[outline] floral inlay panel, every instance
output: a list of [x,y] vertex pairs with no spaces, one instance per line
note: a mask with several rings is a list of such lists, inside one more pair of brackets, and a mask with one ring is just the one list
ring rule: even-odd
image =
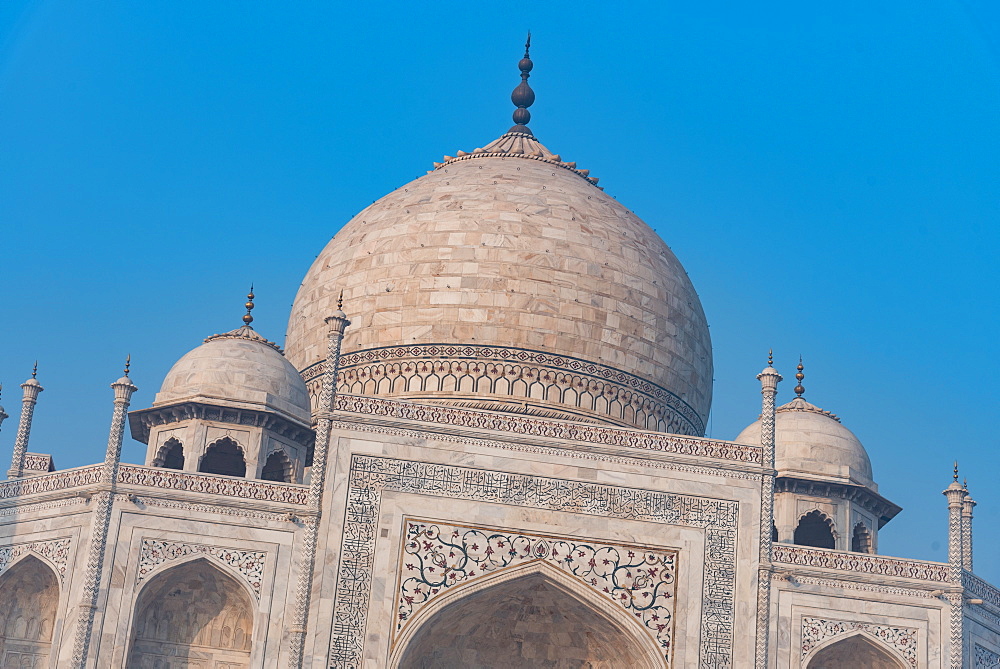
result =
[[911,667],[918,667],[917,640],[918,629],[884,625],[880,625],[849,621],[826,620],[817,618],[803,617],[802,622],[802,641],[801,656],[805,656],[815,648],[832,638],[856,632],[864,632],[898,651]]
[[140,582],[161,564],[180,558],[199,554],[213,557],[236,572],[248,583],[255,595],[259,598],[267,554],[262,552],[247,551],[216,546],[177,542],[173,542],[144,538],[141,542],[139,565],[136,580]]
[[671,656],[674,602],[676,586],[677,551],[653,550],[642,547],[584,542],[553,536],[514,533],[484,528],[470,528],[408,519],[402,555],[397,618],[395,633],[399,633],[423,606],[448,590],[511,567],[541,561],[552,565],[598,591],[639,620],[656,640],[669,664]]
[[975,643],[975,669],[1000,669],[1000,654]]
[[32,542],[0,547],[0,574],[7,570],[9,566],[26,553],[34,553],[45,558],[54,565],[61,581],[63,581],[67,567],[71,542],[70,538],[62,538],[53,540]]

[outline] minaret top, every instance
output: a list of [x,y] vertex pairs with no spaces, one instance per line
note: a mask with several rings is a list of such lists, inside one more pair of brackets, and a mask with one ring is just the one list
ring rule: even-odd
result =
[[531,106],[535,100],[535,95],[528,82],[533,65],[529,55],[531,34],[529,30],[526,42],[524,56],[519,62],[518,66],[521,73],[521,81],[511,94],[511,100],[517,108],[513,113],[512,117],[515,124],[508,132],[521,133],[532,136],[532,132],[527,126],[531,116],[527,108]]
[[249,327],[254,319],[251,313],[254,306],[253,300],[255,296],[253,292],[253,285],[251,284],[250,290],[247,296],[247,301],[245,305],[247,312],[242,318],[245,325]]
[[800,361],[796,368],[797,370],[795,377],[797,381],[797,386],[793,389],[797,396],[801,398],[803,396],[805,389],[802,383],[804,376],[803,372],[804,368],[801,355],[800,356]]

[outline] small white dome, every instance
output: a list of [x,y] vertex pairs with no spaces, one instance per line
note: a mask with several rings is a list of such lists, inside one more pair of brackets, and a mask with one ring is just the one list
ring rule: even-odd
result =
[[154,407],[190,400],[199,400],[236,408],[260,409],[265,408],[283,414],[299,423],[310,424],[310,403],[305,383],[293,366],[289,363],[276,345],[260,336],[248,325],[231,332],[207,338],[203,344],[184,355],[168,372],[156,397]]
[[[858,484],[877,491],[868,454],[858,438],[831,413],[809,403],[800,396],[776,410],[775,450],[776,466],[779,476],[824,480],[836,480]],[[739,443],[760,444],[761,425],[759,419],[742,431],[734,440]]]

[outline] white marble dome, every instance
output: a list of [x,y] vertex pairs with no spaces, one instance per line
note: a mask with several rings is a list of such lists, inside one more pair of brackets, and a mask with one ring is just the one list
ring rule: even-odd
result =
[[327,349],[324,318],[334,311],[339,292],[344,290],[344,309],[351,321],[343,345],[340,391],[641,427],[701,436],[711,403],[713,365],[708,325],[695,289],[675,255],[646,223],[595,185],[596,179],[550,152],[529,134],[510,132],[483,149],[446,158],[434,170],[383,197],[350,220],[323,249],[304,278],[292,308],[285,344],[288,358],[314,388]]
[[[857,484],[876,490],[869,456],[858,438],[832,414],[808,402],[800,396],[776,410],[775,446],[776,469],[779,476]],[[760,444],[761,425],[759,419],[742,431],[736,438],[736,442],[748,444]]]
[[299,423],[308,425],[310,421],[309,397],[304,381],[275,344],[266,340],[247,325],[234,331],[207,338],[204,343],[181,357],[168,372],[154,401],[154,407],[186,401],[204,401],[211,404],[241,408],[272,410]]

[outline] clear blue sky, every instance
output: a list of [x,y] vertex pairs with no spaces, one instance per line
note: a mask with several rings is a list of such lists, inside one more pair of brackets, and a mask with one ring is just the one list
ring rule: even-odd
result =
[[[237,327],[247,286],[257,284],[257,330],[280,342],[298,282],[328,239],[360,208],[428,170],[442,155],[481,146],[507,129],[525,29],[534,34],[533,130],[549,148],[600,177],[602,185],[657,229],[691,273],[712,327],[717,375],[710,436],[731,439],[759,413],[758,373],[771,346],[785,379],[780,400],[792,398],[794,364],[805,355],[807,399],[840,415],[867,446],[882,493],[905,509],[881,534],[882,553],[946,560],[945,486],[956,457],[977,500],[977,571],[1000,584],[1000,387],[997,349],[1000,223],[1000,7],[994,0],[813,3],[495,3],[485,10],[476,3],[70,2],[7,0],[0,7],[0,376],[9,418],[0,431],[0,454],[9,454],[16,430],[20,388],[37,357],[44,390],[36,414],[30,450],[53,453],[61,469],[101,461],[111,412],[111,390],[126,353],[132,353],[136,408],[148,406],[169,365],[208,335]],[[124,458],[141,463],[144,447],[129,441]]]

